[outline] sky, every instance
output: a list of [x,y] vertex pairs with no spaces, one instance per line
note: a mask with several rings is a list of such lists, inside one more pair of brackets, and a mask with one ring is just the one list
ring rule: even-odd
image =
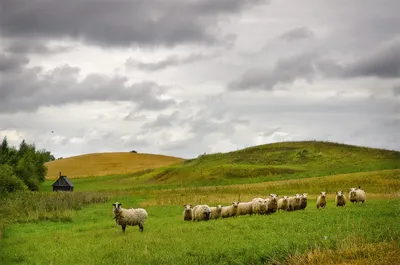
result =
[[0,0],[0,138],[6,136],[10,144],[16,146],[24,139],[38,148],[50,151],[58,158],[98,152],[124,152],[134,150],[140,153],[153,153],[189,158],[205,153],[228,152],[256,145],[285,141],[320,140],[396,150],[400,150],[400,54],[400,0],[353,1],[311,0],[297,1],[279,0],[148,0],[144,1],[126,0]]

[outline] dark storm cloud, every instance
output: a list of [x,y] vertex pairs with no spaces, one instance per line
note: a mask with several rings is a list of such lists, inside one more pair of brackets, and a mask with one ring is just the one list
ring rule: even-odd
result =
[[11,37],[45,38],[62,38],[67,37],[105,46],[128,46],[133,44],[157,46],[161,45],[172,46],[182,43],[214,43],[224,39],[218,27],[218,21],[222,15],[236,14],[247,8],[268,2],[261,0],[184,0],[180,1],[176,0],[167,1],[157,0],[106,1],[100,0],[83,1],[75,0],[68,1],[58,0],[45,1],[37,0],[1,0],[0,5],[0,24],[2,35]]
[[130,58],[127,60],[125,65],[128,67],[132,67],[145,71],[151,71],[149,72],[161,70],[169,67],[178,66],[184,64],[189,64],[198,61],[204,60],[213,57],[212,55],[207,55],[200,53],[195,53],[184,57],[179,57],[174,55],[166,57],[165,59],[155,62],[150,63],[142,62],[136,60],[132,58]]
[[344,69],[344,76],[348,77],[373,76],[383,78],[396,78],[400,77],[400,38],[397,38],[369,55],[366,56],[359,59]]
[[71,47],[60,45],[54,47],[50,47],[43,42],[38,40],[31,40],[27,41],[26,39],[16,39],[14,40],[13,40],[6,46],[5,51],[15,54],[27,54],[31,53],[36,54],[49,54],[68,51],[72,49],[72,47]]
[[284,33],[279,36],[279,40],[280,39],[287,41],[294,41],[298,40],[311,38],[315,37],[315,36],[312,30],[305,26],[301,27],[298,27]]
[[236,80],[228,84],[228,90],[235,90],[272,90],[277,83],[288,83],[292,82],[298,78],[303,78],[308,80],[312,79],[314,75],[313,60],[315,59],[316,55],[312,53],[307,53],[279,60],[272,70],[264,69],[251,69],[246,72]]
[[139,83],[132,84],[128,84],[128,80],[122,76],[109,76],[98,74],[90,74],[79,81],[80,68],[65,65],[57,68],[45,73],[40,67],[30,68],[25,65],[28,61],[3,55],[1,55],[4,63],[2,69],[8,70],[5,74],[0,72],[0,112],[9,113],[34,110],[41,106],[57,105],[71,103],[79,103],[87,101],[129,101],[136,104],[139,109],[156,110],[163,109],[176,103],[174,99],[161,100],[159,97],[163,92],[165,88],[153,82],[144,81]]
[[28,59],[26,57],[18,55],[10,54],[1,54],[0,52],[0,73],[2,72],[6,72],[15,70],[23,65],[28,63]]

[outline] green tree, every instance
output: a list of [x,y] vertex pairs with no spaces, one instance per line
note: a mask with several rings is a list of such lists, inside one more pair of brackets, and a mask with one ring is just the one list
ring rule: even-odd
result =
[[21,190],[26,190],[27,188],[23,181],[16,176],[15,175],[11,166],[7,165],[0,165],[0,195],[4,195],[4,194]]
[[[27,144],[24,139],[20,144],[18,149],[9,146],[5,136],[0,146],[0,165],[6,165],[12,169],[13,177],[3,178],[3,182],[8,179],[11,183],[16,176],[25,186],[34,191],[39,189],[40,183],[44,181],[47,173],[47,168],[44,163],[55,160],[55,157],[48,151],[44,150],[36,150],[35,144]],[[5,174],[4,172],[9,172],[9,170],[2,172]]]

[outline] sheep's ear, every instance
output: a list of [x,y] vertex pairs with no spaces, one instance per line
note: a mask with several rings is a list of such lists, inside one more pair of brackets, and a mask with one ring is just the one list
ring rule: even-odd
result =
[[360,186],[357,188],[360,189]]

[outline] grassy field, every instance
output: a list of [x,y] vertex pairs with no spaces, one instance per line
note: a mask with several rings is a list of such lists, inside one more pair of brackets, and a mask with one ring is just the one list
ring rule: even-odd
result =
[[112,153],[97,153],[75,156],[53,161],[46,163],[48,170],[46,179],[53,180],[57,179],[60,171],[71,179],[92,176],[101,176],[115,174],[121,174],[132,173],[151,168],[156,168],[166,166],[183,161],[183,159],[175,157],[151,154],[140,154],[124,152],[116,152]]
[[[0,264],[396,264],[400,259],[400,152],[390,151],[319,142],[301,142],[297,143],[280,143],[250,148],[230,153],[205,155],[193,160],[185,161],[169,166],[126,174],[72,179],[76,190],[72,193],[49,193],[52,181],[46,181],[42,187],[42,192],[15,196],[0,200]],[[266,216],[245,216],[201,222],[184,222],[182,216],[183,204],[229,205],[233,201],[248,201],[255,197],[265,197],[270,193],[276,193],[281,196],[309,192],[308,207],[303,211],[281,212]],[[144,207],[150,214],[143,233],[138,232],[138,227],[127,227],[125,235],[112,218],[112,204],[116,201],[122,202],[123,207]],[[343,208],[334,207],[334,194],[336,190],[344,190],[347,198],[349,188],[360,186],[367,192],[366,204],[353,205],[349,203]],[[328,191],[328,204],[326,209],[317,210],[315,206],[316,196],[321,191]],[[268,168],[268,175],[263,171]]]

